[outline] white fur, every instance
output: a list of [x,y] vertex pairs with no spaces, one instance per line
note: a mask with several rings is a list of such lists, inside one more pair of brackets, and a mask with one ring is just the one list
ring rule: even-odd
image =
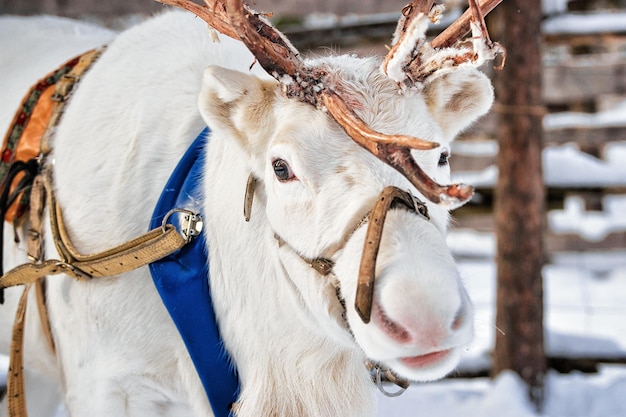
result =
[[[159,16],[120,35],[81,82],[57,131],[52,158],[57,196],[74,243],[82,253],[96,252],[134,237],[147,229],[154,205],[167,178],[188,145],[207,123],[213,131],[207,150],[202,206],[210,255],[211,284],[220,331],[241,375],[242,389],[237,412],[239,416],[373,416],[373,385],[363,363],[368,356],[407,378],[426,381],[444,376],[456,366],[460,350],[472,339],[472,309],[444,239],[449,215],[445,209],[429,203],[432,222],[399,209],[389,212],[377,268],[375,311],[370,325],[362,323],[353,309],[356,280],[365,228],[349,233],[356,223],[370,208],[385,185],[411,188],[406,179],[355,144],[324,112],[283,97],[277,84],[256,65],[248,70],[254,59],[241,44],[221,37],[221,43],[213,43],[204,23],[187,14],[174,12]],[[46,370],[57,382],[71,416],[211,416],[211,410],[188,355],[153,286],[147,267],[120,276],[84,283],[60,276],[49,278],[49,313],[59,355],[52,357],[42,342],[37,343],[38,325],[32,320],[28,322],[27,366]],[[437,165],[440,155],[457,133],[489,108],[493,97],[488,80],[473,69],[448,74],[419,93],[398,94],[396,84],[379,73],[379,60],[341,56],[316,60],[336,73],[356,101],[355,109],[373,128],[388,133],[404,133],[441,143],[441,149],[413,154],[426,171],[440,182],[449,182],[449,167]],[[299,258],[295,251],[310,258],[323,255],[349,235],[344,248],[333,255],[351,332],[346,329],[333,287]],[[250,172],[260,179],[249,224],[242,215],[245,182]],[[12,288],[2,309],[0,347],[6,352],[10,316],[19,291]],[[298,180],[278,182],[271,166],[276,158],[287,161]],[[420,367],[402,359],[448,349],[449,355]],[[277,233],[290,244],[279,248],[273,234]],[[47,242],[47,257],[55,257],[54,243]],[[4,253],[21,253],[10,246]]]

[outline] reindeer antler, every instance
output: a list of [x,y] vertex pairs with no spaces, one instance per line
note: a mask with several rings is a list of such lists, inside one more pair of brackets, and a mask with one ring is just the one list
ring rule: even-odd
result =
[[[286,95],[325,109],[355,142],[401,173],[429,200],[454,208],[464,204],[473,194],[473,187],[460,184],[444,186],[436,183],[422,170],[411,155],[411,150],[416,149],[426,150],[438,147],[437,143],[403,135],[386,135],[373,130],[346,104],[326,68],[307,66],[291,43],[260,14],[253,11],[240,0],[204,0],[204,6],[185,0],[156,0],[162,3],[182,8],[192,12],[223,34],[242,41],[254,55],[261,66],[271,75],[279,81]],[[434,52],[435,46],[425,42],[427,19],[438,21],[444,8],[437,6],[433,7],[434,0],[415,0],[403,9],[403,15],[396,30],[394,46],[382,64],[383,72],[401,85],[411,87],[423,83],[444,66],[457,66],[467,62],[476,65],[503,49],[490,41],[482,16],[503,0],[482,0],[480,8],[474,0],[470,0],[470,8],[474,14],[468,18],[462,17],[458,26],[462,29],[439,39],[439,45],[453,45],[468,32],[461,33],[465,27],[472,28],[475,52],[467,48],[444,48],[445,53],[441,56]]]
[[[488,60],[493,60],[498,55],[506,56],[506,50],[499,44],[491,41],[483,16],[492,10],[503,0],[482,0],[479,5],[477,0],[469,0],[469,9],[445,31],[429,43],[425,41],[428,21],[438,22],[443,11],[442,7],[432,5],[434,1],[424,0],[415,0],[405,7],[394,35],[394,43],[381,66],[381,70],[403,88],[421,88],[431,80],[463,65],[478,66]],[[473,47],[454,47],[471,29],[472,35]]]

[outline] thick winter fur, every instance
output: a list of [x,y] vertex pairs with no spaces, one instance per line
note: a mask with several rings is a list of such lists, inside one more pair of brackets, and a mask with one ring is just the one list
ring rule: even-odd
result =
[[[373,385],[363,363],[367,357],[412,380],[425,381],[443,377],[456,366],[461,350],[472,338],[472,308],[445,242],[448,212],[429,202],[431,221],[399,209],[389,212],[378,262],[373,319],[366,326],[353,309],[357,273],[366,228],[351,231],[373,204],[383,186],[411,187],[403,177],[355,144],[324,112],[282,96],[276,82],[265,75],[242,44],[225,38],[214,44],[203,22],[186,13],[163,14],[121,34],[81,82],[58,129],[49,163],[52,167],[57,196],[75,246],[84,253],[93,253],[137,236],[147,229],[153,208],[170,173],[189,144],[207,123],[213,131],[207,150],[203,200],[194,208],[203,208],[210,258],[210,279],[220,330],[242,378],[242,391],[237,406],[237,417],[370,416],[374,414]],[[213,415],[190,359],[153,286],[147,267],[123,275],[84,283],[58,276],[50,278],[48,306],[58,356],[53,357],[41,339],[33,308],[28,320],[27,366],[55,380],[71,417],[149,416],[208,416]],[[407,134],[441,143],[437,150],[413,153],[420,165],[439,182],[449,183],[449,167],[440,160],[455,135],[488,109],[493,99],[488,79],[473,69],[442,76],[418,93],[399,93],[395,84],[380,74],[378,59],[343,56],[318,59],[317,63],[333,70],[353,99],[355,109],[370,126],[383,132]],[[335,273],[347,306],[347,327],[333,286],[298,257],[332,256],[336,264]],[[0,314],[0,348],[7,353],[10,321],[20,289],[11,289]],[[246,180],[250,172],[258,178],[251,220],[247,224],[242,213]],[[273,163],[280,159],[289,164],[292,180],[280,182],[273,171]],[[22,248],[5,247],[9,267],[24,259]],[[4,121],[19,98],[0,103]],[[2,86],[10,84],[21,72],[3,73]],[[54,244],[47,242],[47,257],[55,257]],[[273,234],[277,233],[289,244],[279,247]],[[38,66],[42,75],[57,64],[49,60],[50,67]]]

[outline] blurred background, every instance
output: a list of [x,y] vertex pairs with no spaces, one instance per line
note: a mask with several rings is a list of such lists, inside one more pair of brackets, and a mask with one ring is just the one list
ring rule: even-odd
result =
[[[626,416],[626,335],[626,0],[542,0],[541,41],[543,146],[542,159],[545,188],[545,264],[543,268],[545,351],[550,369],[560,374],[573,373],[612,375],[610,384],[606,378],[597,383],[606,387],[600,394],[585,383],[567,382],[552,387],[554,393],[566,386],[588,400],[615,404],[604,411],[594,411],[582,406],[566,410],[554,404],[554,416]],[[471,203],[453,213],[454,223],[448,240],[476,307],[476,342],[468,351],[457,376],[480,377],[490,373],[495,336],[496,252],[494,194],[498,173],[496,161],[499,149],[497,127],[501,116],[496,107],[454,143],[451,161],[454,179],[477,186],[477,195]],[[256,10],[273,13],[271,19],[301,51],[315,53],[329,50],[383,55],[406,0],[257,0],[248,3]],[[50,14],[97,22],[119,31],[163,10],[163,6],[151,0],[0,0],[0,14],[38,15]],[[503,410],[487,402],[455,405],[442,398],[441,403],[448,407],[440,414],[429,408],[430,415],[451,415],[456,406],[463,415],[492,415]],[[467,7],[467,1],[443,1],[448,7],[448,16],[429,33],[434,36]],[[498,41],[498,33],[506,23],[495,13],[487,19],[492,38]],[[467,396],[481,389],[449,386]],[[389,415],[413,415],[396,406]],[[420,392],[414,391],[412,399],[421,402]],[[485,67],[484,71],[493,76],[493,68]],[[507,49],[516,49],[516,44],[506,44]],[[438,393],[425,391],[431,398]],[[517,415],[535,415],[520,411]],[[586,396],[593,391],[594,399]],[[620,391],[610,390],[619,385]]]

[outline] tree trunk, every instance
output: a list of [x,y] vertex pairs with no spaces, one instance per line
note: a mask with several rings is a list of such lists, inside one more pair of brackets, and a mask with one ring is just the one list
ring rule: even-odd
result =
[[539,409],[543,401],[543,383],[546,367],[544,347],[542,270],[544,259],[545,190],[543,182],[541,158],[543,135],[542,121],[543,115],[541,80],[542,63],[541,56],[541,0],[506,0],[498,7],[496,16],[502,24],[502,34],[499,40],[509,50],[505,69],[496,74],[497,103],[494,109],[500,113],[498,129],[499,151],[497,160],[499,175],[495,191],[495,215],[497,246],[497,305],[496,324],[497,328],[493,371],[495,376],[504,369],[514,370],[527,382],[531,399]]

